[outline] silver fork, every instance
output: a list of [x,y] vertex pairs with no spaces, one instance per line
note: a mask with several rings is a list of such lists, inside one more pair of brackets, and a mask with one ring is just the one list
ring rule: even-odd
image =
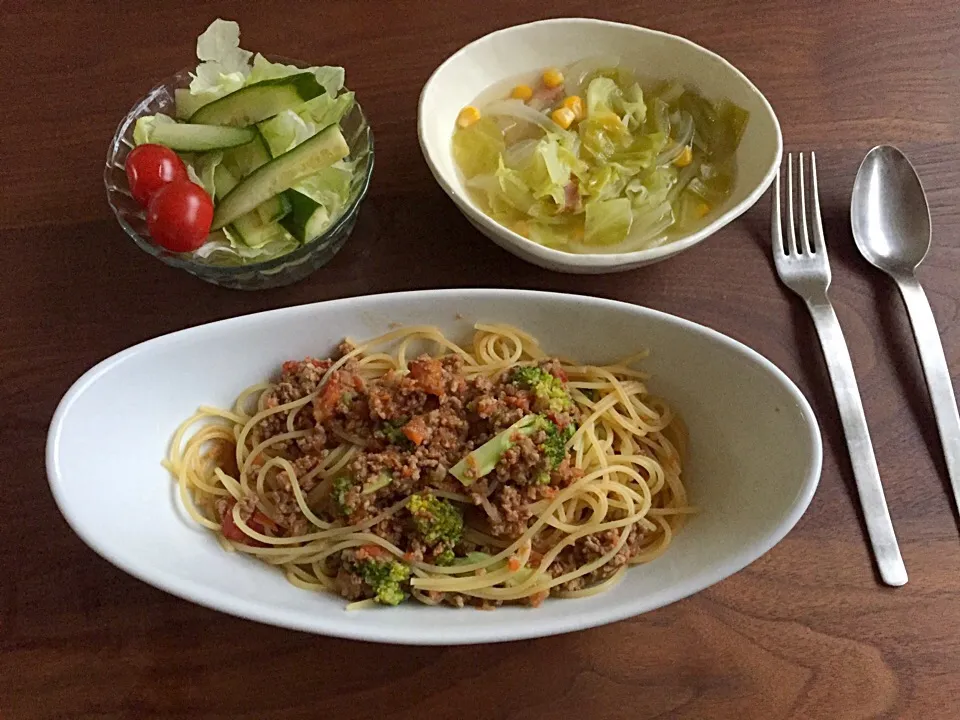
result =
[[[784,239],[781,227],[780,198],[780,177],[778,172],[773,192],[771,228],[773,252],[777,272],[782,282],[805,301],[814,322],[836,398],[867,530],[881,578],[887,585],[900,586],[907,582],[907,575],[887,507],[871,440],[849,352],[836,315],[828,297],[831,275],[822,225],[818,192],[815,154],[810,152],[810,162],[812,218],[807,216],[804,176],[804,158],[802,152],[799,156],[799,218],[795,221],[796,211],[793,190],[793,155],[787,155],[787,200],[789,207],[787,218],[788,236]],[[800,225],[800,242],[795,234],[795,222]]]

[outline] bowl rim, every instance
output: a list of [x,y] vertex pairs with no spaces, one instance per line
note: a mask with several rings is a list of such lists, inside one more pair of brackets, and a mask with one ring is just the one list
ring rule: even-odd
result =
[[[351,220],[368,192],[375,162],[374,136],[368,119],[358,101],[354,99],[354,111],[358,112],[364,124],[363,133],[367,138],[369,161],[365,172],[357,191],[335,222],[321,235],[289,252],[269,260],[239,265],[218,265],[190,259],[189,254],[171,252],[161,247],[148,235],[141,235],[127,223],[110,199],[112,182],[111,178],[118,172],[125,177],[124,168],[111,160],[120,145],[125,144],[123,137],[127,130],[139,117],[143,116],[145,107],[159,92],[182,88],[185,77],[192,75],[195,68],[191,66],[180,70],[157,83],[143,96],[132,105],[117,126],[107,149],[103,177],[108,203],[118,223],[138,248],[168,265],[179,269],[226,278],[279,269],[309,254],[323,246],[323,240],[336,234]],[[304,62],[280,56],[266,55],[267,59],[308,68]],[[129,195],[129,188],[126,184],[118,191]]]
[[[745,74],[720,55],[684,37],[658,30],[631,24],[593,18],[571,17],[545,19],[502,28],[472,40],[448,57],[433,71],[421,90],[418,105],[418,138],[422,154],[435,179],[460,210],[475,224],[479,224],[485,233],[493,233],[526,255],[534,256],[540,261],[556,267],[611,269],[650,263],[677,254],[698,244],[743,214],[754,205],[770,186],[781,164],[783,149],[782,131],[776,114],[768,99]],[[494,37],[520,31],[535,26],[582,25],[610,28],[623,28],[640,33],[666,38],[687,46],[716,60],[748,86],[755,94],[773,121],[776,140],[776,153],[761,182],[739,203],[696,232],[655,248],[616,253],[575,253],[546,247],[529,239],[498,223],[478,208],[468,196],[459,192],[434,161],[431,144],[425,136],[424,109],[427,93],[438,74],[477,45]]]

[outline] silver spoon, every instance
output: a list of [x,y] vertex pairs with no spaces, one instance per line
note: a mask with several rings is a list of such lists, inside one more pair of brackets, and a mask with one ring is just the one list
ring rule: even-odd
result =
[[851,221],[854,238],[860,252],[869,262],[892,277],[897,284],[904,301],[913,330],[939,431],[955,502],[960,513],[960,417],[940,336],[929,302],[915,274],[916,269],[929,251],[931,240],[931,225],[927,199],[916,171],[903,153],[893,146],[877,146],[868,153],[860,166],[854,186],[851,205]]

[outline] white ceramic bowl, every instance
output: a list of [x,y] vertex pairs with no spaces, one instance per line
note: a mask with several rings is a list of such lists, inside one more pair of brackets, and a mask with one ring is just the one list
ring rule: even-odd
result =
[[[634,26],[598,20],[575,18],[541,21],[500,30],[468,44],[441,64],[424,86],[419,103],[418,131],[422,151],[435,178],[471,223],[501,247],[526,260],[548,269],[571,273],[594,274],[626,270],[657,262],[698,244],[749,209],[770,185],[782,157],[782,139],[779,123],[769,102],[742,73],[721,57],[681,37]],[[505,79],[549,67],[564,67],[580,59],[601,55],[620,56],[628,67],[639,69],[645,75],[695,84],[708,99],[727,98],[750,112],[750,119],[737,154],[738,179],[720,214],[711,213],[703,227],[664,246],[646,250],[609,254],[575,254],[547,248],[531,241],[492,220],[470,199],[453,158],[451,141],[457,114],[484,90]]]
[[[821,463],[821,440],[813,413],[798,389],[769,361],[734,340],[696,324],[652,310],[612,301],[570,295],[520,291],[459,289],[361,297],[271,311],[197,327],[143,343],[102,362],[79,379],[60,402],[48,436],[47,469],[55,501],[71,526],[90,547],[120,568],[153,585],[199,604],[262,622],[329,635],[375,641],[420,644],[450,644],[500,641],[548,635],[604,624],[662,606],[710,586],[751,563],[775,545],[801,517],[817,486]],[[160,465],[175,427],[201,404],[230,405],[240,390],[273,374],[283,360],[328,354],[345,335],[360,339],[386,332],[393,323],[433,323],[457,339],[469,338],[475,321],[511,323],[537,335],[547,351],[593,362],[611,361],[646,347],[653,353],[644,366],[654,374],[650,387],[680,412],[689,427],[690,446],[683,477],[699,510],[659,560],[628,570],[622,582],[610,591],[585,599],[549,600],[540,608],[505,607],[489,613],[410,604],[346,613],[342,598],[295,589],[278,571],[252,559],[223,551],[209,532],[196,526],[181,509],[172,479]]]

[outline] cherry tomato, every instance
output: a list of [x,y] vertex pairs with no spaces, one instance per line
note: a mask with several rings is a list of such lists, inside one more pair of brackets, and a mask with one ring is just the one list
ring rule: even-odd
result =
[[195,250],[202,245],[210,232],[214,209],[210,196],[199,186],[187,180],[177,180],[162,187],[154,194],[148,206],[147,221],[150,233],[154,240],[163,247],[174,252],[187,252]]
[[132,195],[139,204],[146,207],[155,192],[165,185],[175,180],[188,178],[187,170],[183,162],[174,151],[164,146],[155,144],[144,144],[133,149],[127,157],[125,167]]

